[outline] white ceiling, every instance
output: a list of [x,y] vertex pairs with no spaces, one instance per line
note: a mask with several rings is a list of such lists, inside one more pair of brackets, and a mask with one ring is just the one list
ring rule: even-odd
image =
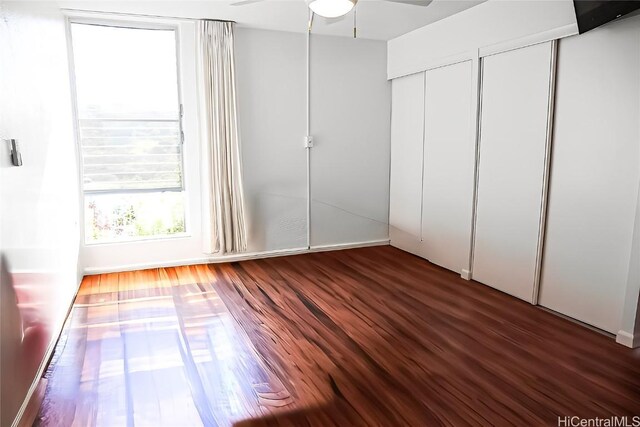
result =
[[[106,1],[84,0],[63,0],[58,3],[64,8],[71,8],[112,12],[130,13],[189,18],[204,18],[236,21],[239,26],[274,30],[297,32],[305,32],[307,27],[308,9],[305,0],[265,0],[240,6],[230,6],[237,0],[181,1]],[[357,7],[357,18],[358,38],[388,40],[479,4],[486,0],[435,0],[426,7],[410,5],[380,0],[359,0]],[[342,20],[329,25],[322,19],[315,19],[312,33],[350,37],[353,31],[353,11]]]

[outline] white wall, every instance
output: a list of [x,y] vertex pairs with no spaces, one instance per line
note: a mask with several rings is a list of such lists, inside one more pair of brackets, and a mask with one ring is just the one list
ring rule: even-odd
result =
[[[311,131],[316,141],[311,151],[312,226],[311,246],[355,243],[388,239],[390,120],[390,84],[385,77],[386,51],[385,42],[311,35]],[[306,151],[303,140],[306,130],[306,36],[302,34],[264,30],[236,28],[236,59],[240,129],[249,233],[249,251],[257,252],[307,247]]]
[[577,33],[577,26],[572,0],[539,1],[533,0],[512,1],[490,0],[486,2],[391,40],[388,43],[388,77],[393,78],[425,70],[435,61],[504,42],[534,37],[526,43],[546,41]]
[[247,212],[249,250],[254,252],[307,247],[306,153],[303,143],[306,125],[306,44],[304,35],[273,31],[236,28],[236,60],[240,134],[242,146],[242,151],[245,197]]
[[0,140],[0,249],[1,325],[1,425],[9,427],[23,401],[49,346],[57,336],[78,284],[79,210],[75,146],[72,121],[64,20],[52,3],[21,2],[2,2],[0,18],[0,139],[17,138],[22,147],[23,167],[11,166],[7,143]]
[[640,174],[640,17],[636,16],[605,26],[582,35],[563,39],[559,44],[555,123],[548,214],[540,304],[613,333],[619,330],[626,292]]
[[311,150],[311,191],[312,201],[311,224],[311,246],[316,246],[388,240],[391,83],[386,80],[386,43],[379,41],[311,35],[311,134],[314,138],[314,146]]

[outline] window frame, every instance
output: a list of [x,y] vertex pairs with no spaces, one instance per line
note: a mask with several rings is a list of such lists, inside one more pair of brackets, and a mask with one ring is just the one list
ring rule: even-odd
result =
[[[183,239],[191,237],[189,195],[187,184],[188,179],[185,167],[185,149],[183,87],[181,64],[182,54],[181,50],[180,27],[178,23],[151,22],[144,20],[131,20],[84,16],[66,15],[66,33],[73,120],[76,154],[78,169],[78,186],[80,202],[80,214],[79,223],[81,243],[85,246],[95,246],[114,245],[159,240]],[[181,187],[140,189],[98,190],[85,190],[84,179],[84,163],[80,133],[80,118],[78,106],[75,61],[73,46],[72,24],[90,25],[128,29],[174,31],[176,77],[178,109],[178,128],[181,147],[180,157],[181,177]],[[162,193],[164,192],[182,193],[184,200],[184,232],[172,234],[147,236],[135,236],[125,239],[102,241],[87,241],[86,224],[86,204],[85,195],[98,196],[102,195]]]

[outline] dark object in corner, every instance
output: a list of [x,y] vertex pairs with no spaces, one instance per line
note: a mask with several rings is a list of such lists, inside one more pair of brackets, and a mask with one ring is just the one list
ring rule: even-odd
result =
[[574,0],[574,6],[580,35],[581,34],[607,23],[640,8],[640,1],[636,0],[628,1],[606,0]]

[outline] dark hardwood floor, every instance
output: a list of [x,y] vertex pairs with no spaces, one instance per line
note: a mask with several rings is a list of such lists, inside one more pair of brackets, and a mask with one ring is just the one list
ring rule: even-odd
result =
[[557,425],[559,416],[604,417],[640,414],[640,350],[626,349],[607,337],[480,284],[461,280],[457,275],[389,246],[284,257],[234,263],[159,269],[86,277],[46,375],[46,392],[35,425],[58,426],[186,426],[349,425],[474,426],[497,425]]

